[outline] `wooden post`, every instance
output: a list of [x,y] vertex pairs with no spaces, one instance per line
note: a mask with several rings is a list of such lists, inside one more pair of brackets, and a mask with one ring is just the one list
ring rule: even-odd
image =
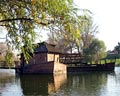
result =
[[23,70],[25,63],[24,56],[25,55],[21,54],[21,62],[20,66],[21,64],[19,71],[20,69],[20,74],[23,74]]

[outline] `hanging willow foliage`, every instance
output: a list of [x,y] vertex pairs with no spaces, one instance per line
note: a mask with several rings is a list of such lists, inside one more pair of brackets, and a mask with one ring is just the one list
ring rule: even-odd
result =
[[[33,42],[34,42],[36,38],[36,34],[35,29],[39,27],[40,29],[45,28],[46,28],[53,32],[57,30],[58,31],[64,32],[65,30],[69,30],[69,31],[73,36],[73,38],[77,38],[77,35],[79,38],[80,32],[77,31],[79,30],[74,31],[74,29],[79,28],[79,19],[77,15],[77,10],[78,10],[74,5],[73,0],[4,0],[0,1],[0,26],[3,26],[8,32],[6,38],[7,43],[13,47],[13,48],[17,49],[24,54],[25,60],[28,61],[30,56],[31,55],[29,54],[34,52],[34,47]],[[64,28],[68,26],[66,25],[69,25],[69,28],[67,29]],[[76,40],[77,42],[77,39]]]

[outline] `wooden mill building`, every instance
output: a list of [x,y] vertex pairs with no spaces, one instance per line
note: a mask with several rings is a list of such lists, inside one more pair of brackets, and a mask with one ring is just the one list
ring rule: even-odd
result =
[[37,47],[34,49],[34,53],[32,57],[32,59],[31,57],[28,64],[25,64],[23,56],[21,56],[21,68],[23,68],[19,71],[24,74],[25,72],[25,74],[34,73],[32,74],[37,73],[52,74],[66,73],[66,71],[67,69],[65,64],[59,62],[59,52],[56,51],[55,46],[56,45],[45,43],[47,42],[41,42],[43,43],[38,43]]

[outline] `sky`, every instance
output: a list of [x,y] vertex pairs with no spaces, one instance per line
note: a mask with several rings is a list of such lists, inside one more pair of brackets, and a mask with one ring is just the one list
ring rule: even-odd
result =
[[74,2],[79,8],[84,9],[88,9],[93,13],[93,17],[94,23],[98,25],[99,29],[98,27],[99,33],[97,34],[97,38],[104,41],[106,46],[107,50],[113,50],[116,45],[117,45],[119,41],[120,43],[120,32],[119,34],[120,30],[120,1],[118,0],[74,0]]

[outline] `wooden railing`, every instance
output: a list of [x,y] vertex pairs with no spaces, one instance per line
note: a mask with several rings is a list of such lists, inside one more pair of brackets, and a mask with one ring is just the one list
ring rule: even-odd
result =
[[61,63],[68,64],[77,64],[81,63],[81,62],[83,58],[81,55],[82,54],[75,53],[73,54],[60,54],[60,58],[59,59]]

